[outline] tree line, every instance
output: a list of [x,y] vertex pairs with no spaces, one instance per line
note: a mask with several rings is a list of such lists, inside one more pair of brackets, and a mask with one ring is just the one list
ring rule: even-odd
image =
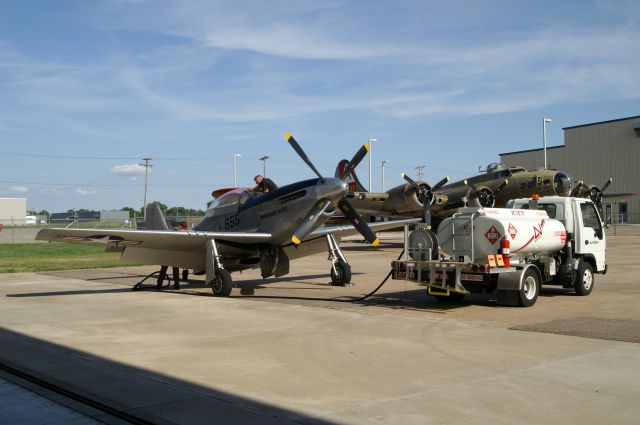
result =
[[[157,201],[164,216],[202,216],[206,212],[200,209],[195,209],[176,206],[169,207],[168,205]],[[128,211],[130,219],[131,218],[144,216],[143,207],[137,209],[130,207],[123,207],[118,211]],[[35,210],[28,210],[27,215],[45,216],[50,218],[51,214],[46,210],[37,211]],[[82,209],[70,209],[65,212],[72,214],[75,213],[81,213],[92,212],[95,210],[80,208]]]

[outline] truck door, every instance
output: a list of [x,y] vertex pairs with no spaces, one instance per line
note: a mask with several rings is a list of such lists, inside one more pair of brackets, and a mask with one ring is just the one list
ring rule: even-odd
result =
[[577,239],[579,246],[575,251],[587,255],[591,254],[595,258],[597,271],[602,271],[605,266],[605,255],[606,247],[604,231],[600,216],[594,204],[589,202],[581,202],[580,206],[582,222],[582,227]]

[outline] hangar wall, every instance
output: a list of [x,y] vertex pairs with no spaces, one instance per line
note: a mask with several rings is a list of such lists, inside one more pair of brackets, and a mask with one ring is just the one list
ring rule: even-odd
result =
[[26,207],[27,205],[26,198],[0,198],[0,224],[7,226],[14,225],[24,225],[26,221]]
[[[610,176],[614,179],[606,194],[636,192],[640,194],[640,116],[625,118],[564,128],[564,146],[547,147],[547,160],[549,167],[567,172],[576,180],[582,180],[587,184],[594,184],[601,187]],[[522,166],[531,170],[542,167],[544,154],[542,148],[500,154],[501,161],[509,166]],[[624,222],[640,223],[640,198],[636,196],[627,198],[617,198],[611,201],[605,199],[605,203],[612,203],[612,213],[623,215]]]

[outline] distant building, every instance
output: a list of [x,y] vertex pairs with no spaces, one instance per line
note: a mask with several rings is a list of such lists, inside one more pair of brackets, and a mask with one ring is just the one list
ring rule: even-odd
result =
[[26,209],[27,203],[26,198],[0,198],[0,224],[5,225],[24,225],[26,221]]
[[[547,161],[550,168],[567,172],[576,180],[582,180],[587,184],[593,184],[601,187],[612,176],[613,182],[604,194],[623,193],[640,193],[640,120],[640,116],[630,117],[563,128],[564,132],[564,145],[547,148]],[[636,196],[620,197],[610,201],[604,200],[604,204],[610,203],[608,211],[626,223],[640,223],[640,198]],[[501,161],[509,166],[521,166],[532,170],[544,166],[544,153],[542,148],[500,154]]]

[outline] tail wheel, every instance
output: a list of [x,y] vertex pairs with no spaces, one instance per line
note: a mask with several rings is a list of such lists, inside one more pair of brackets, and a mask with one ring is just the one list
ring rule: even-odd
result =
[[537,300],[540,290],[540,280],[538,275],[534,269],[530,266],[524,273],[522,280],[522,284],[519,292],[520,298],[520,305],[526,307],[532,306]]
[[215,277],[211,283],[213,294],[216,296],[223,296],[225,297],[230,295],[233,286],[232,279],[230,274],[227,270],[223,269],[218,269],[215,273]]
[[350,283],[352,275],[350,265],[345,262],[340,261],[335,263],[334,267],[331,268],[331,279],[334,284],[344,285],[345,284]]
[[594,278],[593,269],[590,263],[585,261],[581,261],[577,271],[577,275],[573,285],[577,295],[584,296],[589,295],[593,289],[594,283]]

